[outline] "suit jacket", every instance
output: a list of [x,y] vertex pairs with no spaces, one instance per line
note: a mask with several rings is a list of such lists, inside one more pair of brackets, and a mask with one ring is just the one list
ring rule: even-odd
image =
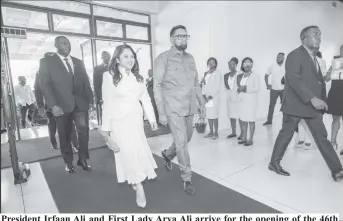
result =
[[95,91],[96,101],[98,104],[102,99],[102,91],[103,75],[106,70],[107,72],[107,66],[106,66],[103,64],[102,64],[95,67],[94,68],[93,77],[94,93]]
[[62,109],[64,113],[70,113],[74,111],[88,111],[89,105],[93,103],[93,94],[85,67],[82,61],[76,58],[71,57],[74,67],[74,75],[69,74],[66,68],[57,54],[50,57],[44,58],[40,60],[39,79],[40,87],[48,107],[58,106]]
[[312,106],[311,101],[312,98],[316,97],[325,101],[326,103],[326,87],[320,68],[318,72],[313,60],[303,45],[289,53],[286,59],[285,70],[286,68],[285,79],[285,87],[283,95],[283,100],[281,110],[283,112],[290,115],[302,117],[313,117],[322,111],[317,110]]

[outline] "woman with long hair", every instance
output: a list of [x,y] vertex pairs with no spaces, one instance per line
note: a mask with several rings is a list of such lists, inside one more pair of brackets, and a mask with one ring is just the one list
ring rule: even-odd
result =
[[132,48],[128,45],[124,44],[117,47],[115,50],[109,65],[109,71],[105,72],[103,76],[102,94],[103,96],[103,122],[101,130],[107,132],[107,138],[116,144],[118,152],[115,152],[115,161],[118,183],[126,182],[131,185],[136,192],[136,202],[138,206],[144,208],[146,205],[146,199],[142,183],[146,178],[151,179],[157,178],[154,170],[157,166],[147,141],[144,130],[143,113],[143,109],[147,116],[153,130],[157,130],[157,125],[153,108],[149,95],[145,86],[143,77],[139,73],[139,66],[136,55]]

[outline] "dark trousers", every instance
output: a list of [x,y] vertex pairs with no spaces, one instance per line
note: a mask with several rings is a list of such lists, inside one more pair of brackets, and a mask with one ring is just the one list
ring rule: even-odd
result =
[[271,159],[271,163],[280,163],[290,142],[291,142],[293,135],[301,119],[304,119],[316,143],[321,154],[326,162],[332,173],[337,173],[342,169],[342,165],[331,143],[327,138],[327,132],[325,126],[323,122],[323,117],[319,112],[315,117],[311,118],[302,118],[286,114],[283,114],[283,121],[282,128],[279,133],[275,143]]
[[28,104],[24,106],[21,106],[20,109],[21,119],[22,127],[25,128],[26,126],[26,116],[28,113],[28,120],[33,123],[34,118],[35,120],[36,113],[36,109],[37,109],[34,103],[30,105],[28,105]]
[[71,164],[73,161],[73,153],[71,145],[71,136],[72,132],[73,122],[74,121],[78,137],[79,148],[78,155],[79,159],[82,160],[89,159],[88,143],[89,139],[89,119],[88,112],[75,112],[65,114],[62,116],[54,118],[56,119],[58,133],[59,135],[60,147],[63,158],[66,164]]
[[278,97],[279,97],[282,104],[283,90],[275,90],[271,89],[270,92],[270,101],[268,115],[267,120],[268,122],[272,122],[273,118],[274,110]]
[[[50,141],[52,145],[57,145],[56,139],[55,134],[56,136],[57,126],[55,118],[51,112],[47,112],[48,124],[49,135]],[[78,139],[76,131],[75,125],[74,122],[72,126],[71,141],[74,147],[78,149],[79,144],[78,143]]]

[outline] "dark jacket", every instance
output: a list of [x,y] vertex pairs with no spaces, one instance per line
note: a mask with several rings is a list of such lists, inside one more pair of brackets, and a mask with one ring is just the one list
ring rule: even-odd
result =
[[82,61],[76,58],[71,57],[74,67],[74,74],[72,75],[69,73],[61,60],[57,54],[50,57],[44,58],[40,60],[39,79],[40,88],[45,99],[47,106],[50,108],[56,105],[62,109],[64,113],[70,113],[75,110],[76,111],[88,111],[89,105],[93,103],[93,94],[85,67]]

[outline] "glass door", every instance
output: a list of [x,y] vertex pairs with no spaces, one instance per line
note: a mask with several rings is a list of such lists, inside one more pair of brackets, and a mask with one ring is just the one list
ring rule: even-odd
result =
[[[82,56],[82,60],[85,66],[86,71],[88,75],[93,93],[94,94],[93,74],[94,70],[92,52],[92,42],[90,39],[80,44],[80,45]],[[99,109],[96,105],[94,108],[90,109],[89,114],[89,118],[90,128],[96,128],[98,124],[99,126],[100,120],[99,113]],[[94,98],[95,100],[95,95]]]

